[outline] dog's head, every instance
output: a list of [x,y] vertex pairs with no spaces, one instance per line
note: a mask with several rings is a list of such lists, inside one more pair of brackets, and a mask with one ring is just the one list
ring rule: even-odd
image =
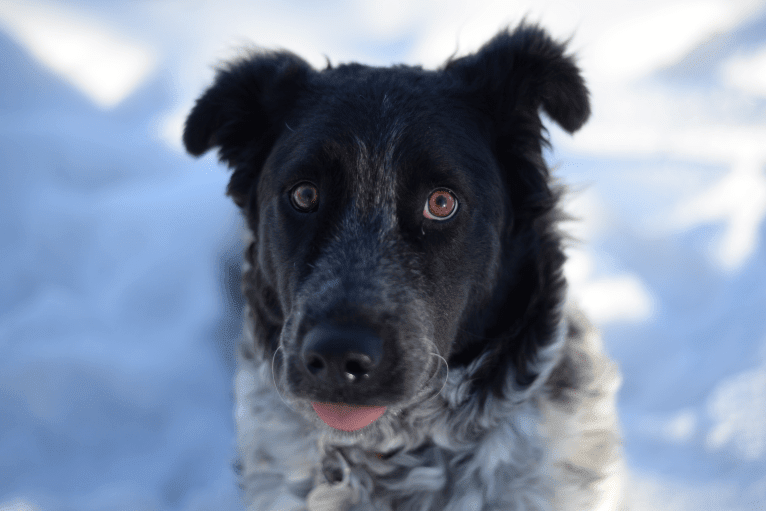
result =
[[538,352],[552,342],[559,323],[565,284],[562,275],[563,256],[556,228],[558,192],[551,187],[541,152],[545,143],[540,109],[570,133],[578,129],[589,116],[588,94],[577,67],[559,44],[537,27],[523,24],[513,31],[503,31],[473,55],[450,60],[436,72],[405,66],[378,68],[349,64],[317,71],[289,52],[258,53],[224,67],[189,115],[183,136],[187,151],[196,156],[218,146],[221,160],[234,170],[227,192],[242,210],[255,237],[246,254],[248,264],[243,286],[253,318],[256,346],[269,360],[282,347],[276,368],[291,397],[306,401],[396,407],[411,400],[430,378],[442,355],[453,369],[481,360],[471,373],[473,389],[482,400],[490,390],[501,395],[510,376],[519,389],[534,381],[539,371]]

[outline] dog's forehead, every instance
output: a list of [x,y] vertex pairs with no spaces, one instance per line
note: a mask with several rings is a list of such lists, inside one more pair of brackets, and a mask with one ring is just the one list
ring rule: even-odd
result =
[[422,85],[422,78],[417,81],[419,70],[379,69],[358,67],[327,81],[314,98],[307,119],[303,119],[299,128],[311,142],[312,146],[308,152],[314,160],[318,150],[325,160],[337,163],[337,169],[343,174],[345,186],[359,208],[372,209],[391,208],[395,205],[397,188],[404,172],[411,171],[410,161],[435,149],[435,136],[444,123],[439,117],[444,115],[434,103],[434,89]]
[[350,162],[345,169],[349,191],[356,200],[355,208],[361,211],[370,209],[374,210],[391,209],[395,203],[398,183],[401,177],[402,167],[398,162],[402,141],[412,127],[408,118],[393,105],[389,93],[384,93],[382,98],[369,98],[377,104],[369,104],[367,110],[367,120],[363,123],[366,129],[347,134],[345,138],[346,145],[345,149],[351,155]]
[[288,118],[279,142],[270,157],[266,179],[278,178],[287,188],[302,180],[315,181],[335,197],[345,196],[353,208],[352,215],[362,219],[373,213],[396,221],[398,208],[407,200],[417,200],[432,188],[447,187],[459,193],[464,203],[470,202],[480,195],[495,202],[502,200],[498,195],[502,185],[492,148],[491,135],[484,112],[478,108],[438,72],[409,68],[367,68],[359,66],[335,76],[319,76]]

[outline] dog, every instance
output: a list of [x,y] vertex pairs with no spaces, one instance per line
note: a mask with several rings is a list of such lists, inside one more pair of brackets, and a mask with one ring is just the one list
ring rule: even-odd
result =
[[590,115],[588,90],[573,58],[539,26],[524,22],[500,32],[473,55],[450,59],[437,71],[408,66],[370,67],[354,63],[317,70],[288,51],[258,51],[219,67],[214,83],[200,97],[186,119],[183,142],[192,156],[218,147],[220,160],[234,170],[226,191],[244,215],[248,232],[242,287],[247,304],[245,334],[239,347],[235,389],[240,482],[249,510],[377,510],[612,510],[622,508],[622,454],[615,398],[621,379],[615,364],[604,355],[598,334],[567,297],[563,270],[566,235],[560,230],[562,186],[555,184],[541,154],[548,141],[540,111],[571,134],[580,128]]

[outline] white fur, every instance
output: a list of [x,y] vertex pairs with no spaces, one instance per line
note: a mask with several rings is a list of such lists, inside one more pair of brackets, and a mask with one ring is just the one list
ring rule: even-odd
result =
[[[622,459],[614,396],[621,380],[615,365],[603,353],[599,336],[577,311],[567,310],[566,317],[585,328],[585,335],[579,340],[567,338],[565,320],[558,339],[538,358],[542,371],[538,382],[523,392],[514,393],[509,381],[508,394],[513,398],[501,401],[491,397],[482,413],[467,384],[481,359],[466,368],[449,370],[447,380],[439,394],[409,407],[405,415],[394,409],[392,420],[382,421],[376,435],[339,436],[297,411],[277,391],[272,374],[271,360],[247,360],[241,357],[235,380],[236,418],[242,467],[242,482],[249,511],[349,511],[353,510],[432,511],[464,511],[621,510]],[[578,358],[585,375],[566,401],[552,398],[549,376],[565,353]],[[335,467],[342,476],[339,482],[329,483],[323,474],[322,466]],[[430,440],[432,445],[419,454],[412,452]],[[386,460],[385,454],[401,449]]]

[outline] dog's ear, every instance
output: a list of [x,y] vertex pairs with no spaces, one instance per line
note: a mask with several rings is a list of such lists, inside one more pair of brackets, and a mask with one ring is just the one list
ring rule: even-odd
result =
[[198,100],[186,120],[183,141],[188,153],[198,157],[212,148],[218,147],[220,160],[235,170],[228,187],[228,193],[239,207],[244,207],[252,184],[276,139],[284,126],[285,120],[307,82],[312,69],[306,62],[290,52],[257,53],[243,59],[230,63],[218,70],[214,84]]
[[536,113],[540,107],[565,130],[572,133],[580,128],[589,117],[590,111],[588,92],[579,70],[571,57],[565,55],[565,44],[557,43],[542,29],[522,22],[514,31],[505,30],[497,35],[474,54],[448,61],[444,68],[446,72],[455,75],[469,91],[476,91],[490,103],[486,105],[501,122],[517,113],[531,110]]
[[539,27],[522,23],[518,28],[501,32],[474,54],[448,61],[443,71],[459,95],[489,120],[495,131],[495,154],[508,179],[513,235],[507,257],[513,261],[507,292],[494,325],[489,330],[493,338],[512,338],[512,342],[490,344],[487,363],[478,368],[472,377],[475,382],[488,381],[496,395],[502,396],[508,379],[505,371],[513,368],[517,390],[528,388],[541,374],[541,367],[550,362],[541,350],[556,340],[566,287],[561,268],[565,260],[558,232],[555,227],[560,190],[551,188],[541,150],[546,140],[541,135],[541,109],[570,134],[584,125],[590,113],[588,92],[574,60],[565,54],[565,45],[555,41]]

